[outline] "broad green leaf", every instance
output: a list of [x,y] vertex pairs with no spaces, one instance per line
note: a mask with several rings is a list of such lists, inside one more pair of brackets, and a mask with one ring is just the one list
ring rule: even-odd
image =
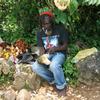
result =
[[90,6],[91,5],[92,5],[94,0],[91,0],[88,2]]
[[60,22],[64,24],[66,23],[66,19],[67,17],[66,13],[65,13],[58,9],[55,9],[54,11],[56,18],[56,22],[59,23]]
[[97,2],[97,0],[93,0],[92,3],[92,5],[95,5]]
[[96,6],[100,5],[100,0],[97,0]]
[[96,6],[100,5],[100,0],[83,0],[83,4],[84,2],[87,6],[87,4],[90,5],[96,5]]
[[84,0],[84,2],[89,2],[91,0]]
[[47,7],[43,7],[45,8],[39,9],[39,13],[41,13],[45,11],[49,11],[49,8]]
[[78,4],[77,0],[71,0],[70,7],[69,5],[69,9],[71,16],[77,9],[79,4]]

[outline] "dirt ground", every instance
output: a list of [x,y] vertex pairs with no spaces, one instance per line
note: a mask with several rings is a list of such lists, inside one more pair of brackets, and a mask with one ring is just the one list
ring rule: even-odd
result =
[[35,95],[33,100],[100,100],[100,84],[99,86],[95,85],[97,86],[90,86],[92,87],[81,84],[78,86],[74,88],[69,86],[68,90],[67,91],[67,96],[65,97],[58,97],[56,93],[57,92],[50,92],[52,91],[52,87],[46,83],[39,89],[39,90],[37,94]]
[[[31,100],[100,100],[100,85],[93,86],[89,87],[91,86],[87,86],[82,84],[78,85],[80,86],[74,87],[69,86],[67,92],[66,91],[67,95],[66,97],[58,97],[57,93],[56,92],[52,92],[53,88],[52,86],[51,86],[46,82],[42,84],[41,88],[37,91],[32,91],[34,90],[28,91],[31,92]],[[0,93],[5,90],[7,89],[5,87],[1,87],[0,85]],[[0,100],[2,100],[1,98]]]

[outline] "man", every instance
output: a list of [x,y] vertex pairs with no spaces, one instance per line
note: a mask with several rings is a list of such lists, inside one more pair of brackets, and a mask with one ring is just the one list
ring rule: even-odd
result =
[[44,12],[40,15],[40,19],[41,29],[37,34],[37,44],[40,49],[40,55],[45,54],[49,54],[49,58],[48,58],[51,62],[49,66],[42,64],[38,63],[38,61],[35,62],[32,66],[33,71],[35,72],[46,80],[51,84],[55,84],[57,91],[58,92],[60,96],[65,95],[66,95],[66,89],[67,83],[64,77],[64,75],[63,71],[62,66],[65,60],[66,54],[67,49],[68,37],[67,33],[64,27],[62,26],[64,25],[56,25],[54,22],[54,17],[52,13],[50,12]]

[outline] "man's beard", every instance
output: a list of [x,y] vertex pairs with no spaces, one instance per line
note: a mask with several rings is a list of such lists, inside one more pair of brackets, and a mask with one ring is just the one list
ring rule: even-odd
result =
[[45,30],[45,34],[47,35],[51,35],[52,33],[52,31],[50,30]]
[[45,33],[47,35],[51,35],[52,34],[52,30],[50,29],[44,29],[44,26],[42,29]]

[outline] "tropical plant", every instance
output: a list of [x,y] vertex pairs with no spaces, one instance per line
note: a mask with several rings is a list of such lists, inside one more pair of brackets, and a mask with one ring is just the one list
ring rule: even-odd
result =
[[96,6],[100,5],[100,0],[83,0],[83,4],[92,5],[96,5]]

